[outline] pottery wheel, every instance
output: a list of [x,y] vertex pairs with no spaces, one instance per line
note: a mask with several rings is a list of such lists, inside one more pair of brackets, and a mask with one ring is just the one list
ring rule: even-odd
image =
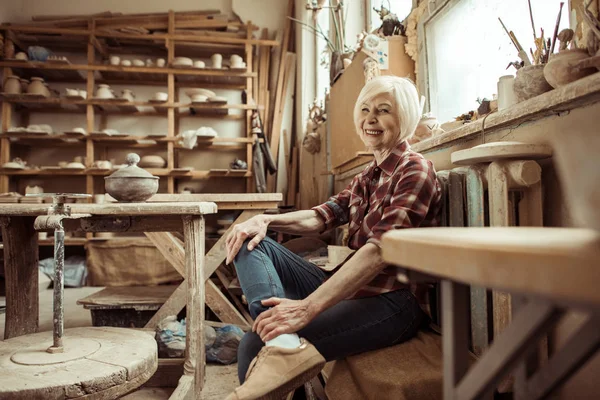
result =
[[552,154],[552,147],[542,144],[534,144],[506,141],[508,142],[496,142],[488,143],[472,147],[473,148],[453,152],[451,155],[451,163],[458,165],[471,165],[479,163],[487,163],[496,161],[509,159],[526,160],[536,160],[550,157]]
[[93,339],[79,338],[75,337],[73,338],[67,338],[63,340],[64,348],[64,352],[51,354],[46,351],[53,343],[52,339],[33,345],[28,348],[22,349],[18,351],[11,356],[11,361],[17,364],[28,365],[45,365],[61,363],[81,359],[94,353],[101,348],[101,343]]
[[157,369],[157,345],[153,336],[145,332],[121,328],[100,327],[66,329],[63,338],[65,352],[52,354],[45,351],[52,343],[52,331],[21,336],[0,342],[0,400],[73,399],[115,399],[138,387],[149,379]]

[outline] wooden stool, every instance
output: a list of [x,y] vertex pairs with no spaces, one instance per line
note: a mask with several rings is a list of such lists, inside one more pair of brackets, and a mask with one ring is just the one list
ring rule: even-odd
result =
[[145,332],[120,328],[80,328],[66,329],[63,337],[64,353],[50,353],[46,351],[53,342],[52,332],[44,332],[17,337],[0,342],[0,400],[69,399],[115,399],[138,387],[149,379],[156,371],[158,362],[156,341],[152,335]]

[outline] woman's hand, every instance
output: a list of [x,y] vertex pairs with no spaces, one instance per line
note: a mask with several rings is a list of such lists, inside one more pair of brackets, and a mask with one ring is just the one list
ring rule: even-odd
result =
[[265,342],[285,333],[296,333],[310,322],[317,314],[306,300],[293,300],[273,297],[262,301],[262,305],[274,307],[261,313],[255,321],[252,328],[261,338]]
[[260,242],[266,236],[268,224],[264,216],[258,215],[243,223],[238,224],[234,226],[230,234],[226,240],[226,247],[227,251],[226,264],[230,264],[236,256],[244,242],[249,238],[253,238],[248,245],[248,250],[252,251]]

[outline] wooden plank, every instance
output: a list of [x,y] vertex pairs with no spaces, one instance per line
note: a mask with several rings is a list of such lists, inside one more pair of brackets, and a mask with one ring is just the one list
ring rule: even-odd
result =
[[382,239],[382,254],[385,261],[427,274],[470,284],[552,299],[561,304],[569,302],[593,306],[600,303],[600,294],[595,283],[600,279],[598,264],[600,257],[600,234],[594,230],[574,228],[522,227],[487,227],[483,228],[422,228],[410,230],[396,230],[386,233]]
[[213,194],[209,193],[203,194],[199,193],[195,194],[170,194],[158,193],[150,198],[147,202],[212,202],[216,203],[219,209],[220,210],[228,206],[228,203],[250,203],[255,204],[255,208],[266,208],[259,205],[262,203],[276,203],[282,201],[283,197],[282,193],[223,193]]
[[458,399],[474,399],[493,390],[494,385],[498,383],[524,356],[528,348],[537,345],[537,341],[551,328],[562,314],[552,304],[542,301],[532,301],[516,314],[511,325],[498,337],[494,341],[489,349],[471,369],[457,387],[454,396]]
[[574,333],[569,338],[567,343],[563,345],[559,351],[553,355],[548,364],[530,379],[524,398],[534,400],[546,398],[556,389],[585,364],[597,352],[600,347],[600,331],[598,328],[600,322],[597,316],[592,316]]
[[298,176],[298,147],[294,146],[292,149],[292,156],[290,174],[290,178],[288,182],[287,205],[294,205],[298,208],[298,204],[296,204],[296,199]]
[[[285,62],[283,82],[282,86],[281,93],[278,93],[279,99],[279,103],[276,99],[274,116],[272,126],[270,147],[274,160],[278,160],[279,149],[280,145],[280,139],[282,124],[282,120],[286,104],[288,98],[287,94],[289,85],[291,80],[292,91],[293,90],[295,74],[296,60],[296,54],[288,52],[286,53],[284,58]],[[272,193],[275,190],[277,174],[267,175],[267,190]]]
[[131,306],[131,307],[143,305],[160,306],[164,304],[177,288],[177,285],[160,285],[156,286],[113,287],[108,287],[81,299],[77,300],[77,304],[85,306]]
[[194,385],[194,376],[190,375],[183,375],[179,380],[177,387],[174,391],[169,398],[169,400],[196,400],[197,398],[194,393],[195,388]]
[[4,271],[6,282],[6,318],[4,340],[19,336],[38,332],[38,316],[39,312],[38,293],[38,252],[37,233],[34,229],[34,218],[28,217],[0,217],[2,232],[4,259]]
[[444,398],[450,399],[457,398],[454,395],[455,388],[466,374],[468,368],[469,354],[468,344],[469,328],[468,320],[469,316],[468,312],[469,308],[469,287],[465,285],[453,282],[444,279],[441,284],[442,286],[442,306],[443,310],[442,321],[442,329],[444,333],[442,338],[443,354],[443,378]]
[[[226,233],[211,249],[204,258],[204,270],[206,297],[206,303],[211,310],[224,322],[238,324],[244,326],[248,325],[247,321],[239,312],[228,300],[214,283],[208,279],[223,261],[225,257],[225,243]],[[184,261],[186,257],[183,246],[179,240],[172,235],[168,236],[151,234],[149,238],[159,244],[158,248],[165,257],[174,267],[179,272],[185,274]],[[185,306],[186,302],[185,291],[182,284],[147,324],[146,327],[152,328],[156,327],[159,322],[167,316],[177,314]],[[237,220],[245,221],[255,214],[249,211],[241,214]]]
[[[117,216],[138,216],[167,215],[202,215],[216,213],[217,209],[216,204],[209,202],[175,202],[170,203],[118,203],[90,204],[76,203],[71,206],[72,214],[112,215]],[[43,215],[47,214],[47,207],[42,204],[4,204],[0,213],[0,215],[13,216]]]
[[[171,138],[176,136],[176,110],[170,107],[167,112],[167,137]],[[175,76],[173,73],[169,73],[167,79],[167,90],[169,102],[178,102],[175,85]],[[167,166],[170,170],[175,167],[174,143],[170,141],[167,145]],[[175,55],[175,42],[172,40],[166,40],[167,52],[167,59],[168,65],[172,65]],[[170,9],[168,16],[168,31],[170,34],[174,32],[175,28],[175,13]],[[175,185],[174,178],[170,176],[167,182],[167,190],[170,194],[175,192]]]
[[147,382],[142,385],[142,387],[176,387],[179,379],[183,374],[183,368],[184,358],[163,359],[159,358],[157,370],[151,378]]
[[184,375],[194,376],[194,387],[193,392],[197,398],[200,394],[204,385],[205,367],[204,324],[205,287],[204,283],[205,223],[203,216],[183,216],[187,292],[186,311],[186,353],[184,365]]
[[[283,97],[283,88],[285,81],[287,58],[287,52],[289,45],[292,27],[292,21],[286,17],[283,35],[281,41],[278,65],[276,86],[271,88],[272,93],[274,93],[274,99],[272,109],[273,114],[270,125],[271,129],[269,136],[270,142],[270,150],[276,163],[278,159],[279,138],[281,126],[281,122],[279,114]],[[274,175],[269,175],[267,179],[267,190],[273,193],[275,186],[275,182]],[[288,4],[286,16],[290,17],[294,16],[294,0],[288,0]]]

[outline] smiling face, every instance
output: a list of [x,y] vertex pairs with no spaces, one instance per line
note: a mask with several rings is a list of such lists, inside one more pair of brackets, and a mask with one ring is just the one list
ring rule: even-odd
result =
[[379,151],[389,149],[395,146],[400,135],[400,117],[398,114],[394,99],[389,93],[382,93],[361,104],[361,110],[358,119],[358,129],[361,139],[368,148],[374,151]]

